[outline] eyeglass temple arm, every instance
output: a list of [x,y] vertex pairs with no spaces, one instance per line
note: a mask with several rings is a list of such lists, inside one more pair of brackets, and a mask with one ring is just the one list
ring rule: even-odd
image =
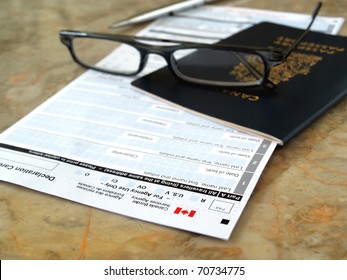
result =
[[283,56],[284,61],[292,52],[301,42],[308,33],[309,32],[311,27],[315,20],[322,5],[322,2],[319,2],[315,8],[314,12],[312,13],[312,17],[311,21],[304,32],[302,34],[285,52]]

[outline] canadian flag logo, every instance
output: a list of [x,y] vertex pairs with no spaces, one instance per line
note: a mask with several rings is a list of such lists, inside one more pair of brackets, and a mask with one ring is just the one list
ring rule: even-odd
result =
[[189,210],[191,211],[184,209],[180,208],[182,207],[177,207],[174,212],[174,214],[178,214],[187,215],[189,217],[194,217],[194,216],[196,212],[195,210]]

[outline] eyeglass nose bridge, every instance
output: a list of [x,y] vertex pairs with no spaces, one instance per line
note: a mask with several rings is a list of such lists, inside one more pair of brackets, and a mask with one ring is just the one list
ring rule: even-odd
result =
[[152,46],[148,46],[139,48],[137,49],[140,51],[141,57],[142,58],[140,64],[138,73],[139,72],[141,72],[145,67],[148,61],[150,55],[156,55],[162,57],[165,61],[170,69],[172,70],[172,64],[171,66],[172,60],[171,56],[172,52],[172,51],[168,49],[162,49],[162,47]]

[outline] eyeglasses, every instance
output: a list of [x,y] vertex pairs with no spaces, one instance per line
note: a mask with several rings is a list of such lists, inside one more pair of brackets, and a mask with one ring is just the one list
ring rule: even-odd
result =
[[[311,21],[306,29],[298,39],[286,50],[271,48],[263,48],[216,44],[212,45],[159,39],[154,38],[94,33],[66,30],[60,32],[60,40],[69,50],[74,61],[85,68],[92,69],[106,73],[127,76],[132,76],[141,72],[145,67],[149,54],[156,54],[161,56],[165,59],[170,70],[176,77],[187,82],[205,85],[230,87],[275,86],[269,79],[270,70],[275,66],[282,64],[308,33],[322,5],[320,1],[312,14]],[[122,62],[113,63],[109,60],[102,59],[117,47],[125,49],[127,54]],[[241,66],[243,78],[241,82],[238,75],[233,75],[233,71],[237,71]]]

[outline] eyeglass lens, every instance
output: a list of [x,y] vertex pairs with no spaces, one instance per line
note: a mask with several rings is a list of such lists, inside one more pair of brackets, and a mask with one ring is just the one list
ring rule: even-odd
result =
[[[222,83],[228,85],[249,83],[247,84],[256,84],[260,83],[265,75],[265,68],[263,60],[258,54],[236,51],[209,49],[202,49],[188,49],[178,50],[173,53],[173,57],[175,61],[176,66],[175,70],[181,74],[180,76],[189,80],[197,82],[216,84]],[[183,55],[185,57],[180,59]]]
[[[106,71],[110,71],[115,73],[132,75],[131,74],[137,73],[140,65],[141,59],[139,51],[135,48],[129,45],[122,43],[114,41],[103,39],[98,39],[83,37],[76,37],[73,41],[73,46],[75,54],[79,61],[87,66],[95,68],[101,70]],[[120,57],[122,51],[126,52],[126,55],[123,55],[124,59],[115,61],[111,60],[107,60],[106,57],[118,47],[118,54]]]

